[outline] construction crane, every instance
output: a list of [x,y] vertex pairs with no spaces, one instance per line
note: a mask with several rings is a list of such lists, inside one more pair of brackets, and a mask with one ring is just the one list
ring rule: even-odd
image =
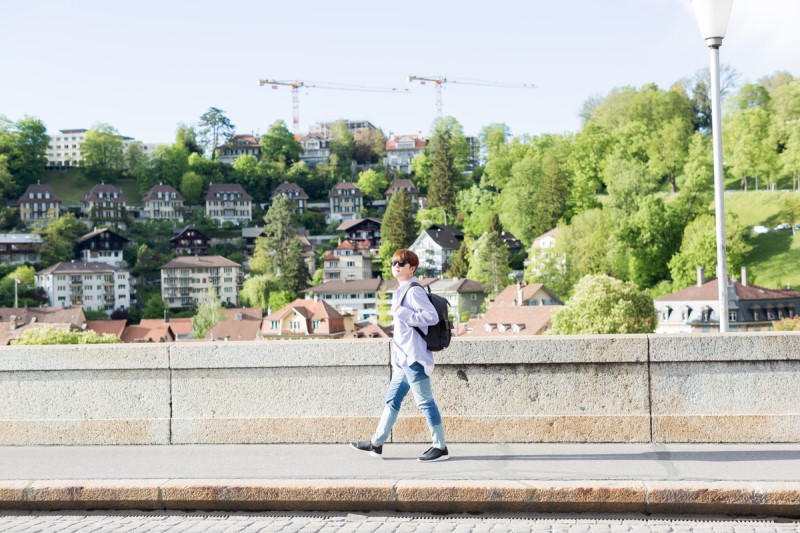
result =
[[418,81],[422,84],[430,82],[435,84],[436,94],[436,100],[437,118],[442,118],[443,114],[442,89],[442,85],[446,83],[453,84],[482,86],[508,88],[533,89],[537,87],[533,84],[517,83],[509,83],[470,79],[463,79],[447,78],[443,76],[412,76],[407,77],[408,82]]
[[293,126],[293,133],[299,136],[299,91],[300,87],[309,88],[365,92],[381,92],[401,94],[409,94],[412,92],[408,89],[364,86],[335,83],[312,81],[299,81],[271,80],[259,80],[259,86],[270,85],[272,89],[278,89],[279,86],[287,86],[291,88],[292,92]]

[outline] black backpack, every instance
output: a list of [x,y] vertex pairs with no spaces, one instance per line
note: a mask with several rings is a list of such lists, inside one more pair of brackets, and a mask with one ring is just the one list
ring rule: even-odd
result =
[[[435,309],[439,320],[437,324],[428,327],[428,333],[424,334],[420,328],[414,327],[427,343],[427,348],[433,352],[442,350],[450,345],[452,333],[452,323],[449,319],[448,311],[449,303],[446,298],[432,293],[428,286],[427,295],[429,300]],[[418,282],[412,282],[408,290],[412,287],[422,287]],[[403,297],[404,298],[408,291],[407,290]]]

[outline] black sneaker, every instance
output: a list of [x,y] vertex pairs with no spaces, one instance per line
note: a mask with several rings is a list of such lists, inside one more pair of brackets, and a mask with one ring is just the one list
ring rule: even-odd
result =
[[423,462],[432,462],[448,460],[449,456],[447,447],[441,449],[434,447],[430,447],[424,454],[418,458],[418,461]]
[[374,457],[382,458],[382,446],[377,446],[373,445],[371,441],[365,441],[351,442],[350,446],[359,451],[365,452]]

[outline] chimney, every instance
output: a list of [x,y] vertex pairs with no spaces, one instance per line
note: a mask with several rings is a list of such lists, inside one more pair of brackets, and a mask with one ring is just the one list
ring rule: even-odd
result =
[[704,278],[704,267],[702,266],[697,266],[697,286],[699,287],[703,285],[705,281]]
[[164,322],[166,323],[170,322],[169,321],[167,314],[167,310],[165,308],[164,313]]
[[517,285],[517,305],[521,307],[522,305],[523,307],[523,295],[521,283],[518,280]]
[[748,285],[747,278],[747,271],[746,267],[743,266],[741,269],[741,283],[744,287]]

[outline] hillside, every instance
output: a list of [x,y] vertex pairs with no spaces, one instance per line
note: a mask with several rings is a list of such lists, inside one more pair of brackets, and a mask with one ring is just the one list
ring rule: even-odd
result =
[[725,196],[725,210],[737,214],[744,225],[751,228],[757,225],[764,225],[771,230],[764,234],[751,233],[751,242],[753,249],[745,261],[748,272],[748,282],[770,288],[784,288],[788,286],[800,289],[800,233],[793,235],[791,231],[773,231],[774,227],[783,222],[789,222],[779,219],[781,192],[757,191],[759,192],[728,192]]
[[[76,171],[68,170],[46,171],[42,182],[50,185],[53,189],[57,197],[66,205],[80,204],[83,200],[83,196],[96,184],[100,184],[100,181],[87,178]],[[108,183],[120,188],[131,203],[139,204],[141,197],[136,183],[134,179],[127,180],[120,179],[116,180],[109,180]]]

